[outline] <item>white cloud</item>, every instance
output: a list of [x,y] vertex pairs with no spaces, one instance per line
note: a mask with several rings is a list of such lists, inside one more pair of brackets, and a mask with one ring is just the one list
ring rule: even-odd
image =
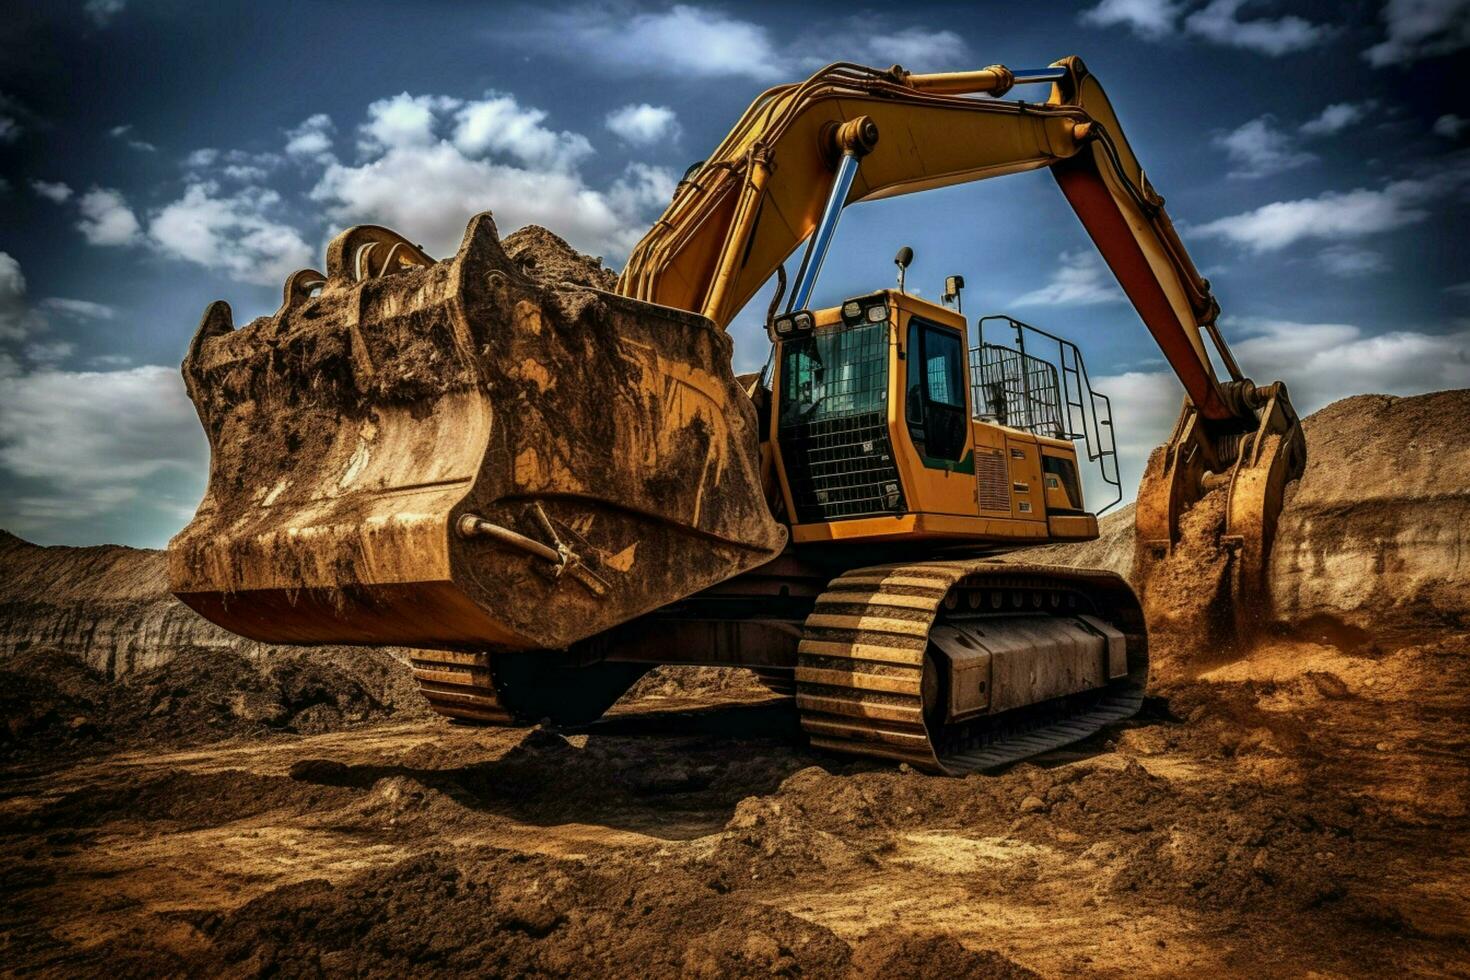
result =
[[121,193],[112,189],[94,187],[79,199],[81,219],[76,226],[90,244],[105,246],[126,245],[136,240],[140,228],[139,221]]
[[1452,388],[1470,387],[1470,330],[1463,327],[1441,335],[1403,329],[1370,336],[1357,326],[1345,324],[1309,324],[1262,318],[1246,318],[1224,324],[1228,329],[1242,329],[1248,336],[1232,345],[1242,365],[1255,365],[1258,372],[1279,372],[1291,390],[1295,406],[1305,415],[1350,394],[1369,393],[1405,395]]
[[680,133],[680,127],[674,110],[665,106],[654,106],[647,103],[638,103],[623,106],[609,113],[605,119],[606,127],[626,142],[635,146],[645,146],[676,141]]
[[492,210],[503,234],[530,222],[550,227],[576,247],[597,254],[625,254],[644,229],[657,195],[672,191],[672,177],[651,168],[632,167],[606,191],[590,188],[575,165],[591,151],[585,137],[546,128],[542,111],[519,106],[511,96],[492,95],[474,103],[440,96],[416,96],[405,94],[370,105],[363,140],[364,159],[352,166],[335,160],[328,163],[309,195],[325,207],[328,218],[337,225],[367,222],[391,225],[440,256],[455,251],[468,218],[477,211]]
[[1454,114],[1445,114],[1437,118],[1433,125],[1433,132],[1437,135],[1452,140],[1458,140],[1470,127],[1470,121]]
[[568,171],[594,152],[585,136],[566,131],[556,132],[541,125],[547,114],[541,109],[521,107],[513,96],[490,92],[485,99],[466,103],[456,111],[453,142],[467,156],[505,155],[529,167]]
[[134,126],[130,124],[124,124],[113,127],[108,134],[115,139],[124,140],[130,148],[143,152],[156,152],[157,148],[154,144],[131,136]]
[[1349,278],[1371,273],[1386,271],[1389,266],[1383,254],[1377,251],[1346,245],[1336,245],[1324,249],[1317,257],[1318,263],[1329,273],[1344,278]]
[[39,305],[44,310],[57,313],[73,319],[84,320],[112,320],[117,313],[111,306],[91,301],[60,297],[51,297],[42,300]]
[[1116,26],[1125,26],[1140,36],[1153,39],[1164,37],[1174,32],[1177,18],[1182,10],[1182,4],[1165,0],[1102,0],[1097,5],[1082,12],[1079,19],[1084,24],[1101,27]]
[[883,67],[897,63],[919,72],[963,67],[969,51],[968,46],[955,31],[944,29],[935,30],[917,26],[898,27],[888,18],[865,15],[851,18],[837,26],[804,35],[786,49],[787,59],[811,71],[836,61],[850,61]]
[[309,117],[296,127],[287,131],[286,155],[294,159],[324,160],[332,156],[334,125],[328,114],[318,113]]
[[610,187],[607,195],[614,212],[631,216],[654,211],[661,211],[670,203],[676,188],[676,176],[668,169],[635,162],[628,165],[623,175]]
[[126,4],[125,0],[88,0],[84,5],[84,11],[98,27],[105,27],[119,14],[125,9]]
[[1303,134],[1310,136],[1321,136],[1334,134],[1364,119],[1374,104],[1371,100],[1363,103],[1334,103],[1325,107],[1319,115],[1301,125],[1300,130]]
[[663,10],[641,10],[624,3],[592,3],[545,14],[529,30],[501,32],[501,39],[532,45],[548,53],[592,63],[605,72],[689,78],[741,77],[766,82],[794,79],[833,61],[852,61],[883,66],[897,62],[923,71],[958,66],[968,58],[968,47],[956,31],[907,24],[895,16],[862,14],[835,20],[826,17],[808,29],[785,38],[776,37],[762,24],[708,7],[680,3]]
[[1189,15],[1184,22],[1185,30],[1219,45],[1241,48],[1272,56],[1279,56],[1313,47],[1325,42],[1334,31],[1329,26],[1314,24],[1294,15],[1277,18],[1260,18],[1242,21],[1237,15],[1247,0],[1212,0],[1204,8]]
[[33,118],[31,113],[17,100],[0,91],[0,144],[13,143],[19,139],[24,130],[22,119],[29,120]]
[[175,506],[164,497],[139,498],[144,481],[164,473],[202,473],[207,457],[205,440],[176,368],[148,366],[115,371],[65,371],[47,367],[27,374],[11,369],[0,376],[0,467],[19,477],[42,482],[48,491],[42,496],[10,498],[3,502],[5,524],[15,527],[41,528],[115,511],[122,507]]
[[398,95],[373,102],[368,108],[369,121],[361,127],[364,138],[359,147],[366,153],[396,148],[425,147],[434,144],[438,114],[457,108],[462,103],[457,99],[445,96],[412,96],[405,92]]
[[1047,284],[1012,300],[1011,305],[1094,305],[1104,303],[1123,302],[1126,298],[1108,269],[1094,252],[1081,250],[1062,252]]
[[1355,238],[1396,229],[1420,222],[1430,214],[1425,205],[1444,192],[1454,180],[1462,180],[1464,176],[1446,172],[1441,180],[1417,179],[1395,181],[1378,190],[1360,188],[1346,192],[1326,192],[1316,197],[1268,204],[1247,212],[1215,220],[1199,226],[1193,233],[1201,236],[1222,238],[1258,253],[1276,251],[1303,240]]
[[228,179],[239,183],[250,184],[256,184],[262,182],[268,178],[268,171],[261,167],[252,165],[228,164],[220,170],[221,175]]
[[27,287],[25,277],[17,260],[6,252],[0,251],[0,340],[20,340],[45,327],[44,320],[31,309],[26,297]]
[[28,360],[35,364],[47,367],[52,367],[69,358],[75,353],[77,347],[74,343],[66,341],[34,342],[25,348],[25,355]]
[[182,197],[161,209],[149,222],[148,236],[152,244],[165,255],[223,272],[239,281],[275,286],[296,270],[309,265],[314,253],[295,229],[270,217],[281,201],[276,191],[248,187],[230,195],[221,194],[217,185],[210,183],[190,183]]
[[1231,162],[1229,177],[1251,179],[1260,178],[1308,164],[1316,159],[1314,155],[1296,148],[1291,137],[1274,126],[1274,118],[1268,114],[1249,121],[1232,131],[1214,137],[1211,143],[1224,149]]
[[284,155],[268,151],[254,152],[237,149],[224,151],[214,148],[203,148],[192,151],[183,159],[183,166],[187,173],[186,180],[192,183],[202,183],[224,179],[242,183],[261,183],[287,159]]
[[1470,297],[1470,280],[1445,287],[1443,291],[1450,295],[1460,297]]
[[1278,56],[1320,45],[1333,34],[1332,27],[1312,23],[1294,15],[1272,18],[1240,19],[1239,14],[1248,0],[1214,0],[1179,20],[1186,8],[1186,4],[1165,0],[1103,0],[1085,11],[1079,16],[1082,23],[1093,26],[1124,26],[1144,39],[1157,40],[1181,34],[1198,37],[1220,46],[1241,48],[1272,56]]
[[74,195],[70,186],[63,182],[50,182],[39,180],[32,180],[29,185],[37,195],[58,204],[64,203]]
[[619,74],[644,73],[683,77],[746,77],[767,82],[784,77],[780,57],[765,27],[715,10],[680,4],[663,11],[643,11],[630,15],[625,6],[584,6],[548,15],[531,34],[531,40],[552,51],[560,51]]
[[552,171],[540,172],[467,157],[452,144],[443,142],[429,147],[390,149],[382,156],[356,167],[330,164],[310,195],[325,205],[332,220],[341,225],[371,221],[387,224],[426,246],[432,255],[452,254],[461,239],[466,222],[477,211],[492,210],[503,233],[530,222],[551,227],[579,249],[597,251],[627,250],[630,224],[613,210],[606,196],[586,186],[577,174]]
[[1167,438],[1181,409],[1184,391],[1176,376],[1166,371],[1132,371],[1113,375],[1098,376],[1091,379],[1093,390],[1110,398],[1113,432],[1123,471],[1125,495],[1135,491],[1149,453]]
[[1372,66],[1405,65],[1422,59],[1448,54],[1470,46],[1470,0],[1388,0],[1382,11],[1386,34],[1385,40],[1367,49],[1363,55]]

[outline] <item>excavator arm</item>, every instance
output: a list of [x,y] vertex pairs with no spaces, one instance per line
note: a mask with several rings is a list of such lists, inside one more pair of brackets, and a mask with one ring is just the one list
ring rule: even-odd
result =
[[[1230,483],[1227,537],[1239,547],[1237,607],[1252,617],[1264,596],[1264,571],[1284,486],[1305,468],[1305,448],[1296,416],[1281,382],[1259,389],[1242,375],[1216,324],[1220,307],[1186,251],[1125,135],[1104,89],[1075,56],[1039,71],[1015,72],[1000,65],[973,72],[914,74],[895,66],[885,71],[849,64],[832,65],[803,82],[772,88],[755,101],[710,158],[687,173],[668,208],[634,250],[619,282],[619,291],[638,299],[702,313],[723,328],[804,241],[810,242],[791,296],[796,308],[805,305],[842,206],[1047,167],[1186,390],[1185,405],[1170,441],[1151,461],[1140,489],[1138,511],[1141,575],[1179,539],[1179,520],[1196,499],[1223,480]],[[1049,84],[1049,96],[1041,103],[1000,99],[1018,84]],[[1229,378],[1218,379],[1206,343],[1206,334]]]

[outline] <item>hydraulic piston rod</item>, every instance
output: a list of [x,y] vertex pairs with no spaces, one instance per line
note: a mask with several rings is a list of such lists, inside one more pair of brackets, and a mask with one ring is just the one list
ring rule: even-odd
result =
[[787,311],[806,309],[826,255],[831,245],[842,210],[845,205],[862,156],[866,155],[877,142],[878,134],[876,126],[868,117],[864,116],[850,121],[837,129],[833,139],[841,152],[832,186],[819,221],[809,241]]

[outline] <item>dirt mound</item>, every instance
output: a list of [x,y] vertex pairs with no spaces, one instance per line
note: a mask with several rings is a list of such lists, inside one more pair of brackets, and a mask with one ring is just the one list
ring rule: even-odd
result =
[[1295,626],[1323,616],[1362,630],[1421,632],[1443,626],[1470,627],[1470,513],[1470,432],[1470,390],[1454,390],[1406,398],[1377,395],[1356,396],[1332,404],[1304,420],[1309,456],[1306,472],[1290,496],[1279,526],[1270,569],[1276,618]]
[[193,745],[228,738],[276,733],[310,734],[394,719],[426,718],[428,712],[401,663],[379,650],[304,650],[258,659],[227,651],[185,651],[163,666],[112,681],[69,654],[56,651],[30,651],[10,659],[0,671],[0,705],[6,724],[0,732],[0,754],[16,758],[37,758],[83,747],[120,748]]
[[603,267],[601,258],[584,255],[573,248],[564,240],[546,228],[536,225],[527,225],[505,237],[501,244],[507,255],[529,276],[548,284],[567,283],[610,291],[616,287],[617,273]]
[[901,976],[942,977],[952,978],[971,977],[993,980],[1025,980],[1041,976],[992,950],[974,951],[966,948],[950,936],[942,934],[892,934],[879,930],[865,938],[853,949],[852,980],[881,980]]
[[631,701],[658,698],[709,697],[727,696],[732,697],[770,696],[771,692],[752,671],[743,668],[699,667],[667,665],[655,668],[634,684],[624,696],[624,700]]
[[1128,578],[1131,574],[1134,554],[1134,525],[1135,505],[1130,503],[1099,518],[1099,538],[1088,542],[1049,545],[1019,550],[1006,556],[1008,560],[1062,565],[1070,567],[1099,568],[1114,571]]
[[620,857],[571,861],[482,847],[419,855],[387,871],[338,885],[314,880],[276,890],[234,911],[199,923],[216,948],[197,967],[210,973],[221,961],[250,974],[355,973],[389,976],[453,973],[504,976],[550,975],[683,977],[841,976],[847,966],[849,947],[831,931],[765,905],[724,895],[676,867],[653,868]]

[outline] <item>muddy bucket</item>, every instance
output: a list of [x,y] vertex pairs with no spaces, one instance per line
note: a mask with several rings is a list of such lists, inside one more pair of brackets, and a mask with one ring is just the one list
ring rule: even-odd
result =
[[763,563],[782,549],[786,532],[769,514],[760,486],[756,412],[732,374],[730,337],[703,317],[568,283],[553,284],[531,278],[503,250],[489,214],[472,219],[457,256],[433,263],[389,231],[367,227],[346,231],[329,248],[327,275],[305,271],[292,276],[280,311],[235,330],[226,303],[208,308],[183,365],[184,379],[211,443],[210,482],[196,515],[169,546],[170,589],[189,606],[230,631],[265,642],[374,644],[502,650],[563,647]]

